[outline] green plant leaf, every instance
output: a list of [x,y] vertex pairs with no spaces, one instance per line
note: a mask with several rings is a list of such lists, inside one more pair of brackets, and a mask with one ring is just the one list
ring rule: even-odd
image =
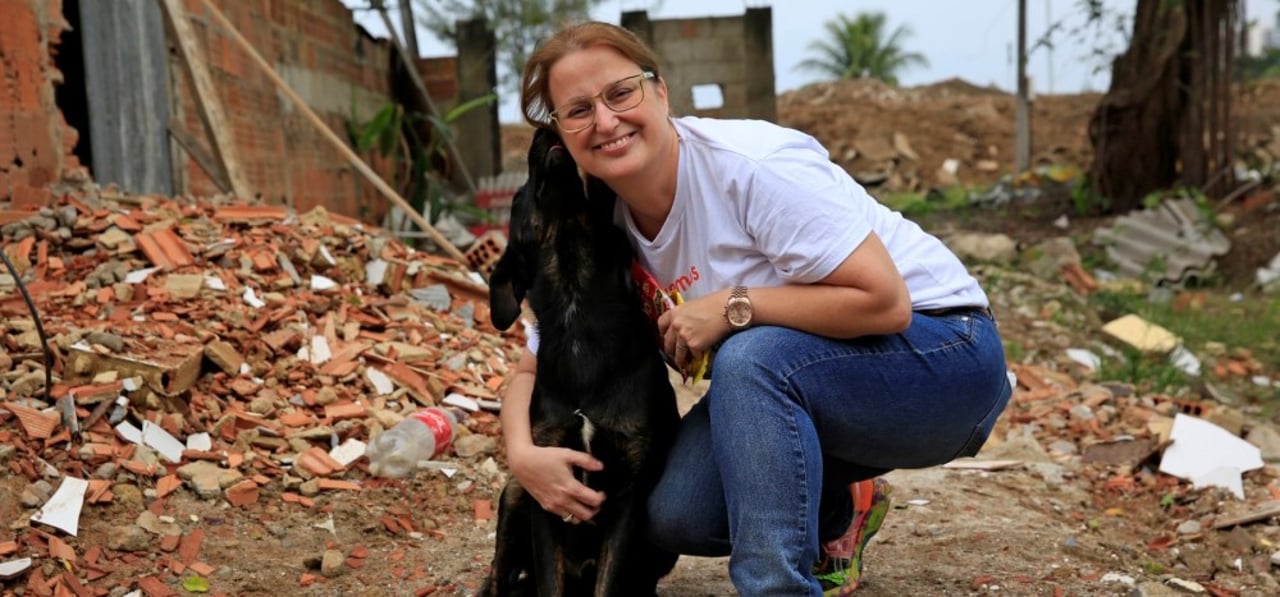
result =
[[491,93],[467,101],[451,109],[445,114],[443,119],[445,123],[453,123],[460,117],[467,112],[478,107],[491,104],[496,101],[498,95]]
[[190,576],[183,579],[182,584],[183,589],[189,592],[196,593],[205,593],[209,592],[210,588],[207,580],[202,577],[196,576]]
[[358,138],[357,147],[358,151],[366,151],[372,148],[376,144],[380,147],[386,146],[380,141],[397,118],[399,107],[396,103],[388,103],[375,114],[373,118],[362,126]]

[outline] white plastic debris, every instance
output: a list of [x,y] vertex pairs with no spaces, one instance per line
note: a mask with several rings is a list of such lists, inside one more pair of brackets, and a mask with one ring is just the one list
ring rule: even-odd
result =
[[337,261],[330,252],[325,246],[321,245],[319,248],[320,255],[328,265],[332,266],[337,265]]
[[1108,572],[1102,576],[1100,580],[1105,583],[1117,583],[1132,587],[1136,586],[1136,580],[1131,576],[1114,572]]
[[1169,360],[1172,365],[1190,376],[1197,377],[1201,374],[1201,361],[1190,351],[1180,344],[1169,354]]
[[123,421],[115,426],[115,430],[120,437],[126,441],[136,444],[142,444],[142,431],[127,421]]
[[1226,488],[1239,499],[1244,499],[1242,472],[1261,468],[1263,464],[1259,448],[1213,423],[1181,413],[1175,417],[1170,436],[1173,444],[1165,450],[1159,468],[1161,472],[1191,481],[1196,488],[1212,486]]
[[0,579],[9,579],[21,574],[30,568],[32,563],[31,558],[22,558],[4,562],[0,562]]
[[310,282],[311,290],[319,292],[330,290],[337,288],[338,286],[337,282],[330,278],[324,276],[312,274]]
[[366,370],[366,376],[374,388],[378,395],[386,395],[392,393],[395,389],[394,384],[390,377],[381,371],[373,367],[368,367]]
[[146,281],[149,276],[161,268],[155,267],[130,271],[132,272],[127,273],[123,282],[127,284],[140,284]]
[[225,291],[227,288],[225,282],[219,276],[205,276],[205,286],[210,289],[218,291]]
[[252,307],[260,309],[266,305],[264,301],[257,297],[253,289],[251,288],[246,288],[243,294],[243,300]]
[[376,259],[365,263],[366,283],[370,286],[378,287],[385,279],[388,266],[387,262],[380,259]]
[[1102,360],[1100,356],[1090,350],[1075,348],[1068,348],[1066,351],[1067,355],[1071,360],[1084,366],[1091,370],[1096,371],[1100,369],[1102,364]]
[[332,352],[324,335],[316,335],[311,338],[310,346],[304,346],[300,348],[297,354],[298,358],[309,361],[311,364],[318,365],[325,363],[332,357]]
[[193,434],[187,437],[186,447],[191,450],[200,451],[208,451],[212,449],[212,443],[211,436],[206,432],[202,432]]
[[162,456],[173,463],[180,463],[182,459],[182,454],[185,448],[184,444],[178,440],[161,427],[149,421],[144,421],[141,434],[142,443],[154,449]]
[[62,482],[54,494],[30,520],[53,527],[75,537],[78,532],[78,525],[81,509],[88,486],[88,481],[72,477],[64,477]]
[[453,406],[464,410],[468,412],[475,412],[479,411],[481,407],[477,400],[468,397],[455,392],[447,395],[441,400],[441,404],[448,406]]

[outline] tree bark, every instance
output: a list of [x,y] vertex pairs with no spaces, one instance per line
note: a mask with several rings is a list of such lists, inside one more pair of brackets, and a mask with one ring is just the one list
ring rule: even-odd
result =
[[1230,86],[1239,0],[1138,0],[1135,12],[1133,36],[1129,49],[1114,61],[1111,86],[1092,117],[1089,131],[1095,157],[1089,173],[1094,192],[1110,199],[1113,211],[1127,211],[1140,207],[1146,194],[1180,185],[1199,189],[1210,195],[1223,195],[1235,184],[1231,171]]

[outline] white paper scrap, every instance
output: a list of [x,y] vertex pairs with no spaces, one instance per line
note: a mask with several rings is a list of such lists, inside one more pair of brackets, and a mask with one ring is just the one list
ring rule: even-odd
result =
[[205,286],[210,289],[218,291],[225,291],[227,288],[225,283],[219,276],[205,276]]
[[257,297],[252,288],[246,288],[243,294],[243,299],[246,303],[255,308],[261,308],[267,304]]
[[1244,497],[1239,477],[1243,472],[1260,468],[1264,465],[1260,453],[1260,449],[1217,425],[1202,419],[1179,413],[1174,420],[1170,436],[1172,443],[1164,452],[1159,468],[1161,472],[1191,481],[1196,488],[1212,486],[1227,488],[1240,500]]
[[385,280],[388,263],[380,259],[376,259],[366,263],[365,267],[366,275],[366,283],[370,286],[378,286]]
[[1073,361],[1095,371],[1100,369],[1102,364],[1101,358],[1095,353],[1086,349],[1068,348],[1066,351],[1068,357]]
[[310,286],[313,291],[324,291],[331,290],[338,287],[337,282],[327,277],[313,274],[311,277]]
[[123,421],[115,426],[115,430],[120,437],[126,441],[139,445],[143,443],[143,438],[141,430],[134,426],[129,421]]
[[64,477],[62,482],[54,494],[30,520],[54,527],[72,536],[76,536],[78,532],[78,525],[81,509],[88,486],[88,481],[72,477]]
[[324,335],[316,335],[311,338],[310,345],[299,348],[298,357],[304,359],[313,364],[318,365],[325,363],[332,357],[332,352]]
[[1201,361],[1181,344],[1170,353],[1169,358],[1170,363],[1177,368],[1190,376],[1197,377],[1201,374]]
[[0,579],[10,579],[24,572],[31,567],[32,561],[30,557],[22,558],[4,562],[0,562]]
[[329,455],[345,467],[360,459],[365,453],[367,445],[363,442],[355,438],[349,438],[341,444],[330,450]]
[[475,412],[481,410],[478,401],[458,393],[454,392],[447,395],[441,400],[441,404],[448,406],[452,406],[463,409],[468,412]]
[[202,432],[193,434],[187,437],[186,447],[191,450],[202,451],[210,451],[212,448],[212,441],[210,435],[206,432]]
[[383,372],[373,367],[368,367],[366,370],[366,377],[374,387],[378,395],[386,395],[392,393],[395,389],[394,383],[390,377]]
[[322,245],[318,248],[322,257],[329,266],[338,265],[336,260],[329,251],[326,246]]
[[142,430],[142,443],[154,449],[161,455],[171,462],[180,464],[185,446],[160,426],[144,420]]
[[161,268],[155,267],[130,271],[132,272],[127,273],[123,282],[127,284],[140,284],[146,281],[149,276]]

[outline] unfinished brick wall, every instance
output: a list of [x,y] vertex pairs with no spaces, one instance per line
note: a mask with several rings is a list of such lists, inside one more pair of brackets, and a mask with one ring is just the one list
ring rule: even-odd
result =
[[[289,204],[302,212],[319,205],[336,212],[379,224],[391,203],[372,186],[285,96],[209,12],[202,0],[184,0],[197,44],[205,60],[250,186],[268,204]],[[215,5],[325,124],[342,139],[349,142],[352,122],[366,122],[390,100],[391,45],[385,40],[375,40],[353,23],[352,13],[338,0],[214,0]],[[67,123],[55,100],[55,85],[84,85],[83,81],[63,81],[53,61],[66,26],[62,0],[0,0],[0,114],[0,209],[27,210],[49,203],[52,197],[44,187],[80,165],[72,150],[81,136]],[[196,108],[196,95],[176,52],[171,52],[169,89],[174,120],[208,148],[209,138]],[[175,184],[180,193],[207,197],[221,192],[211,178],[186,152],[176,151]],[[455,59],[431,61],[429,81],[437,102],[447,107],[457,92]],[[389,183],[396,178],[391,160],[370,153],[362,157]]]
[[[740,118],[753,118],[776,121],[776,97],[773,65],[771,8],[748,8],[742,16],[652,20],[645,11],[624,12],[620,23],[645,40],[659,55],[669,89],[672,114]],[[693,87],[717,87],[723,100],[720,107],[699,109],[695,107]]]
[[43,187],[60,178],[63,172],[78,167],[77,160],[69,154],[77,139],[77,132],[66,125],[56,105],[51,80],[60,76],[52,62],[51,55],[65,26],[59,0],[0,0],[0,15],[4,15],[4,24],[0,26],[0,202],[9,201],[9,209],[22,210],[38,207],[49,202],[49,194]]
[[[331,210],[377,223],[389,204],[277,89],[228,32],[221,29],[200,0],[185,0],[196,36],[208,63],[211,79],[217,88],[250,186],[269,204],[290,204],[301,212],[320,204]],[[362,123],[389,101],[390,46],[367,36],[353,24],[351,12],[338,0],[277,0],[251,3],[238,0],[215,0],[215,4],[249,42],[274,67],[279,75],[338,136],[348,141],[352,113]],[[173,64],[174,91],[179,99],[176,112],[189,130],[198,135],[205,134],[194,101],[195,93],[179,64]],[[187,192],[196,195],[217,194],[217,187],[192,159],[186,162]],[[391,180],[389,163],[373,156],[365,156],[386,179]]]

